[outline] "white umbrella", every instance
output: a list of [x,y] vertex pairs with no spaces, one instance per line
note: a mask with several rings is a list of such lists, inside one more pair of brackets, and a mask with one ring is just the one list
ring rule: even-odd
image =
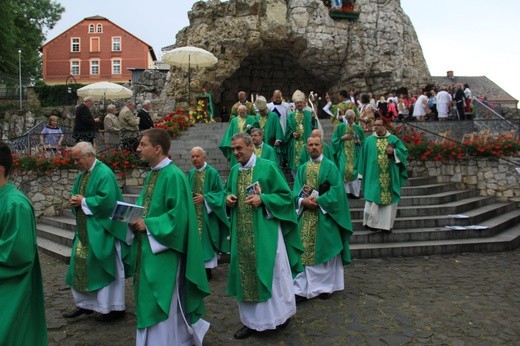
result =
[[98,100],[107,99],[124,99],[129,98],[133,95],[133,91],[121,85],[109,82],[97,82],[83,87],[77,90],[77,95],[81,97],[91,96]]
[[200,48],[191,46],[186,46],[173,49],[164,53],[163,57],[162,59],[164,63],[174,66],[183,67],[187,67],[189,79],[188,84],[188,101],[190,100],[191,67],[209,67],[215,65],[219,60],[210,52]]

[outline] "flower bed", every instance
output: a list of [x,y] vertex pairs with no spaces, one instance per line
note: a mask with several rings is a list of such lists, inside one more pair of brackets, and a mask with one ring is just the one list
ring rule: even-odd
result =
[[179,136],[182,132],[187,130],[192,124],[189,113],[188,115],[182,110],[176,110],[157,122],[154,127],[156,128],[160,128],[164,129],[170,133],[170,137],[174,138]]
[[397,126],[394,130],[396,135],[400,138],[409,150],[409,159],[414,159],[423,161],[428,160],[439,161],[453,159],[461,159],[467,157],[491,157],[498,158],[506,156],[517,156],[520,151],[520,140],[516,138],[509,132],[502,134],[496,138],[491,139],[485,138],[478,138],[466,140],[462,143],[450,140],[445,140],[438,142],[427,139],[425,134],[407,126],[403,134],[402,126]]

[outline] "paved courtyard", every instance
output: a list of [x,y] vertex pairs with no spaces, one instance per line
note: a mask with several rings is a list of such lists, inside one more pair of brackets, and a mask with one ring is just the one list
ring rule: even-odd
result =
[[[297,313],[292,319],[288,327],[275,333],[269,332],[241,341],[233,340],[233,334],[240,326],[236,301],[225,294],[227,269],[227,262],[214,271],[214,278],[210,283],[212,295],[206,299],[207,312],[204,318],[212,324],[204,341],[205,345],[241,344],[246,345],[400,345],[404,344],[465,345],[520,345],[520,249],[511,252],[491,253],[478,253],[421,257],[356,260],[345,269],[346,289],[333,295],[329,300],[312,300],[299,304]],[[41,253],[40,258],[42,263],[50,345],[133,345],[135,341],[135,319],[131,280],[127,281],[127,315],[123,320],[106,324],[96,321],[92,315],[70,320],[62,319],[61,314],[74,308],[70,291],[64,283],[67,265]]]

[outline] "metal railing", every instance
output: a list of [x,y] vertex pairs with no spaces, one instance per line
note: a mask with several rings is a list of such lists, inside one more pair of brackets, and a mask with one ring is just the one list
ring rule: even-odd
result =
[[476,127],[480,130],[488,130],[495,133],[507,132],[513,130],[520,136],[520,126],[505,118],[500,114],[501,108],[498,106],[485,101],[483,102],[473,96],[473,111],[474,115],[473,120]]

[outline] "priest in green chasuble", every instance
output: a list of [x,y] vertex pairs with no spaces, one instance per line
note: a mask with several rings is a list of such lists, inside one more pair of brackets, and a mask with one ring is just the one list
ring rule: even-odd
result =
[[359,178],[362,179],[362,188],[366,202],[364,208],[363,225],[370,230],[376,231],[381,230],[386,233],[391,233],[397,212],[397,205],[400,199],[400,193],[407,180],[407,172],[406,167],[408,154],[408,150],[398,137],[389,133],[386,128],[385,120],[379,119],[375,119],[374,124],[375,132],[366,138],[362,148],[361,158],[358,165]]
[[263,96],[258,96],[255,102],[255,105],[259,113],[256,117],[259,127],[263,131],[264,137],[264,141],[269,145],[274,148],[279,152],[284,138],[284,134],[277,114],[268,110],[267,105],[267,99]]
[[232,106],[230,114],[230,121],[239,115],[239,111],[238,109],[241,105],[242,106],[246,107],[246,114],[254,116],[254,107],[253,103],[248,101],[247,98],[247,93],[244,91],[239,91],[237,96],[238,100],[238,102],[237,102]]
[[229,221],[226,213],[226,209],[224,191],[220,175],[217,170],[206,162],[206,153],[204,149],[200,147],[194,147],[191,151],[191,160],[194,167],[188,172],[188,179],[193,196],[193,201],[195,205],[198,229],[201,240],[204,261],[208,280],[212,278],[212,274],[211,269],[217,267],[218,263],[218,253],[229,253]]
[[323,146],[320,137],[308,137],[306,148],[310,156],[310,161],[299,167],[293,189],[293,196],[299,217],[299,231],[305,250],[301,258],[305,270],[294,278],[294,291],[297,301],[319,297],[325,299],[329,298],[332,293],[344,289],[344,274],[343,265],[352,262],[348,240],[352,233],[352,228],[349,208],[340,174],[334,163],[323,156]]
[[339,97],[340,103],[333,105],[329,95],[327,93],[326,98],[327,104],[323,108],[324,111],[331,116],[331,121],[333,125],[333,129],[336,130],[337,126],[342,122],[344,122],[345,116],[346,111],[350,109],[355,112],[357,119],[359,116],[359,112],[357,106],[351,99],[348,90],[341,90],[339,93]]
[[10,148],[4,143],[0,142],[0,299],[1,303],[0,324],[0,345],[48,345],[42,277],[36,242],[36,223],[33,209],[29,199],[14,186],[8,179],[12,164],[12,156]]
[[133,249],[136,253],[136,267],[134,277],[134,293],[137,322],[136,345],[200,345],[210,325],[200,317],[205,311],[203,298],[209,294],[209,288],[206,276],[197,219],[191,191],[186,176],[168,157],[171,141],[168,132],[162,129],[154,128],[143,132],[137,150],[143,161],[149,163],[151,170],[145,178],[144,185],[136,204],[144,207],[143,218],[129,225],[135,235],[133,241]]
[[293,100],[296,108],[287,118],[287,122],[285,136],[285,143],[287,147],[287,153],[288,167],[291,171],[294,177],[298,168],[300,157],[305,148],[306,141],[313,129],[312,112],[304,109],[306,102],[304,93],[298,90],[293,93]]
[[254,153],[254,147],[251,137],[243,132],[233,136],[232,143],[233,152],[239,164],[232,168],[226,184],[226,202],[231,214],[231,255],[229,268],[227,293],[237,298],[241,322],[245,325],[234,334],[235,339],[244,339],[255,333],[285,327],[296,311],[295,299],[292,287],[293,275],[302,270],[300,255],[303,249],[297,231],[296,216],[290,190],[279,168],[274,162],[257,157]]
[[254,128],[250,131],[251,133],[251,137],[253,141],[254,147],[254,152],[256,156],[265,159],[270,160],[277,163],[277,156],[274,148],[264,142],[263,139],[264,135],[262,130],[258,128]]
[[117,201],[122,201],[122,195],[115,176],[112,170],[102,162],[96,159],[96,152],[91,142],[79,142],[71,150],[71,156],[79,172],[74,183],[71,193],[70,202],[72,210],[76,217],[76,231],[72,249],[71,259],[65,281],[70,285],[76,309],[62,315],[66,318],[73,318],[96,311],[101,314],[95,318],[103,322],[108,322],[125,317],[125,273],[123,262],[128,256],[129,248],[126,242],[127,238],[127,224],[110,220]]
[[230,168],[234,166],[237,162],[233,154],[231,147],[231,139],[234,134],[242,132],[250,131],[250,129],[259,127],[256,117],[247,113],[247,107],[241,104],[238,108],[238,116],[229,121],[229,125],[220,143],[219,148],[227,160]]
[[361,153],[361,148],[365,138],[365,134],[363,128],[355,123],[355,112],[348,109],[345,115],[347,122],[343,122],[339,124],[332,137],[332,144],[336,162],[344,183],[345,191],[349,197],[356,198],[360,198],[361,182],[358,178],[357,168]]

